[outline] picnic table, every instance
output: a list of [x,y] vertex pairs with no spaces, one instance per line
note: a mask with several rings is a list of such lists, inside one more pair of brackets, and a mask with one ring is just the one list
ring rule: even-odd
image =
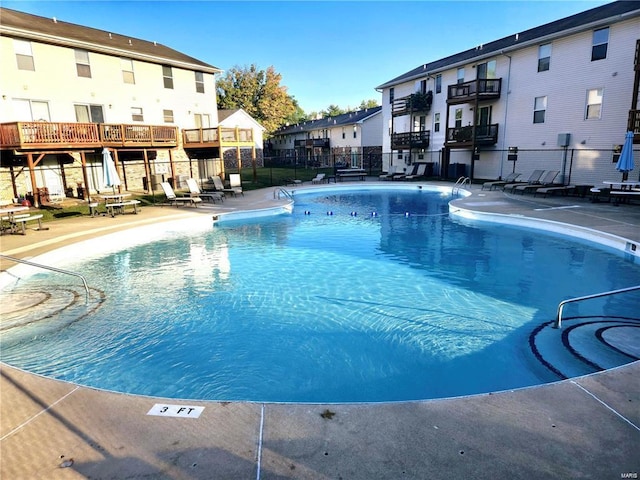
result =
[[44,230],[41,221],[43,214],[22,214],[18,212],[28,211],[30,207],[19,205],[21,206],[12,206],[0,208],[0,231],[3,233],[19,233],[25,236],[26,232],[26,223],[33,221],[38,221],[38,230]]
[[138,213],[138,206],[141,202],[138,200],[127,200],[125,199],[131,195],[126,193],[118,193],[120,194],[100,195],[104,202],[106,213],[114,217],[117,213],[124,214],[126,207],[132,207],[134,215]]

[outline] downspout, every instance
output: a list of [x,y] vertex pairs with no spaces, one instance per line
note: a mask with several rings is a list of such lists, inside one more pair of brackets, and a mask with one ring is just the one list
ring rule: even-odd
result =
[[[512,57],[508,55],[501,51],[500,53],[508,58],[509,60],[508,72],[506,90],[506,97],[504,119],[504,131],[502,137],[503,138],[502,145],[502,156],[500,166],[500,173],[499,178],[502,179],[503,175],[504,158],[506,150],[505,146],[506,142],[507,117],[508,109],[510,86],[510,77]],[[515,172],[515,160],[513,166],[513,172]]]

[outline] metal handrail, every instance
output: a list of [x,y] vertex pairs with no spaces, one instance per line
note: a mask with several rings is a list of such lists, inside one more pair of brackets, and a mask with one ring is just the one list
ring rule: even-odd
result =
[[584,300],[587,300],[627,292],[635,290],[640,290],[640,285],[632,287],[610,291],[579,297],[577,297],[565,300],[559,303],[554,328],[561,328],[562,313],[563,309],[566,304]]
[[280,195],[281,193],[291,200],[294,200],[292,195],[291,192],[290,192],[285,189],[281,187],[279,187],[274,190],[274,199],[280,199]]
[[54,267],[49,266],[28,261],[28,260],[21,259],[5,255],[0,254],[0,258],[3,258],[14,262],[21,263],[31,266],[49,270],[59,273],[61,273],[78,277],[82,280],[86,293],[86,301],[89,297],[89,289],[85,277],[80,274],[66,270],[61,269]]
[[471,182],[469,177],[465,177],[463,176],[458,179],[454,185],[452,189],[452,194],[456,194],[458,193],[460,188],[464,187],[464,185]]

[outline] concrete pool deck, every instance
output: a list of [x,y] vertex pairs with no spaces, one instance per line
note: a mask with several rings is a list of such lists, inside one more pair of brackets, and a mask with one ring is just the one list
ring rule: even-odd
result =
[[[0,376],[0,478],[15,479],[129,478],[162,479],[449,479],[453,478],[498,479],[636,478],[640,473],[640,361],[610,371],[538,387],[460,398],[402,403],[326,405],[180,401],[127,395],[95,390],[37,376],[3,364]],[[227,199],[224,204],[193,208],[143,207],[141,214],[112,217],[85,217],[47,223],[49,230],[0,237],[0,253],[26,259],[77,241],[136,226],[197,215],[209,219],[218,213],[281,206],[286,202],[273,199],[273,188]],[[483,215],[501,215],[563,223],[624,238],[640,244],[640,206],[597,203],[574,197],[539,198],[484,191],[474,184],[471,196],[456,201],[453,206]],[[156,404],[183,407],[205,407],[198,418],[147,415]],[[2,260],[2,270],[13,265]]]

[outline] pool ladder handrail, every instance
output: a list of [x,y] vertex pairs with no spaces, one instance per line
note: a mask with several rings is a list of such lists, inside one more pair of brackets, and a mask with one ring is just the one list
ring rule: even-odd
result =
[[281,187],[277,187],[274,191],[274,199],[280,199],[281,197],[280,195],[282,194],[291,200],[294,200],[293,197],[292,193],[287,190],[286,189]]
[[562,319],[562,315],[563,309],[566,304],[591,299],[623,293],[636,290],[640,290],[640,285],[636,286],[620,289],[589,295],[585,296],[577,297],[565,300],[560,302],[558,306],[556,318],[554,325],[555,329],[561,328]]
[[452,189],[452,195],[458,194],[460,189],[464,187],[467,183],[470,187],[471,181],[469,177],[462,176],[457,180]]
[[90,299],[89,298],[89,289],[86,280],[84,276],[80,274],[66,270],[37,263],[22,259],[16,258],[11,256],[0,254],[0,258],[3,258],[13,262],[22,263],[27,265],[52,271],[77,277],[81,279],[83,283],[85,289],[86,295],[86,300]]

